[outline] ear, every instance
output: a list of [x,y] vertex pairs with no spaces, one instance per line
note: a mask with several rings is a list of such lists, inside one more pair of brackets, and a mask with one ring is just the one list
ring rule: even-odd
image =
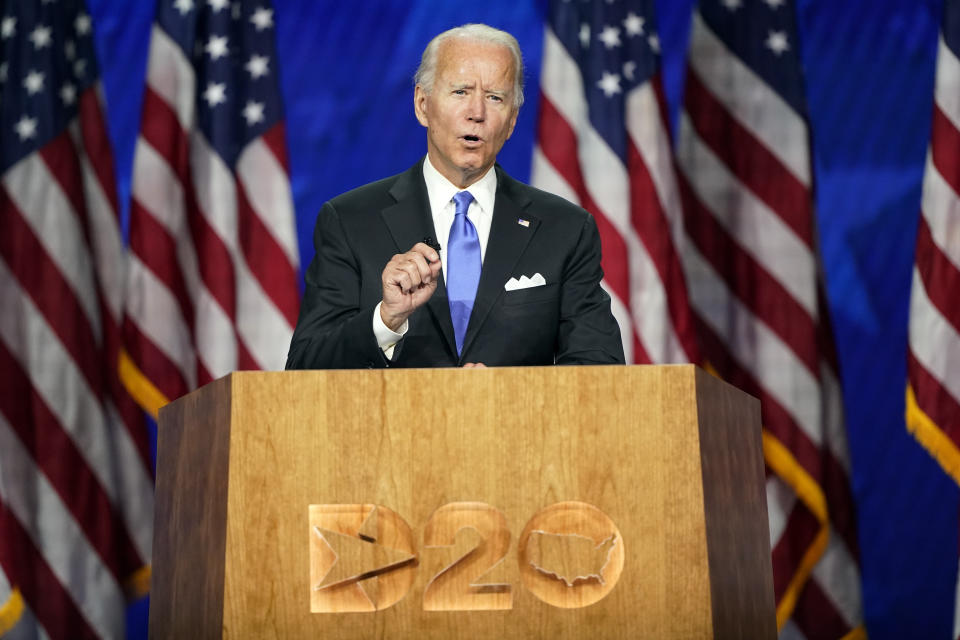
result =
[[427,104],[428,100],[428,96],[421,85],[417,84],[415,87],[414,98],[414,105],[416,117],[422,126],[428,127]]

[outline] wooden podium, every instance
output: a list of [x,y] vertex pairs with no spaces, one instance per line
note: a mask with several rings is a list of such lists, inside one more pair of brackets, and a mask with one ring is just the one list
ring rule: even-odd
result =
[[150,632],[152,638],[697,638],[776,638],[758,401],[691,365],[233,373],[167,406],[160,412],[156,514]]

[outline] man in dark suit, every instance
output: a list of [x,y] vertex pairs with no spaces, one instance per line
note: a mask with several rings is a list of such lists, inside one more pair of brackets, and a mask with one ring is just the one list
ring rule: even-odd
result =
[[512,180],[495,162],[497,153],[512,133],[522,100],[523,63],[514,37],[485,25],[467,25],[442,33],[429,43],[416,76],[415,113],[427,130],[428,156],[404,173],[356,189],[327,202],[319,213],[314,238],[317,253],[306,274],[306,289],[286,368],[327,368],[579,364],[624,363],[619,327],[610,311],[610,297],[601,289],[600,240],[594,220],[587,212],[563,199]]

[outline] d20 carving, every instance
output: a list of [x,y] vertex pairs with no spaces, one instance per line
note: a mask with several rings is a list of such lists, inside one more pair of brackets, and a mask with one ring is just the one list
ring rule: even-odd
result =
[[481,579],[503,560],[508,551],[510,543],[510,533],[504,513],[489,505],[479,502],[458,502],[444,505],[434,512],[424,530],[424,548],[454,546],[459,531],[474,530],[478,539],[475,546],[434,576],[426,587],[423,596],[423,609],[430,611],[501,610],[512,608],[512,590],[509,584],[494,584],[480,583]]
[[409,590],[415,578],[418,559],[411,529],[401,516],[386,507],[369,504],[330,504],[309,506],[310,548],[311,613],[366,612],[386,609],[401,600]]
[[599,601],[614,588],[623,570],[625,556],[622,536],[613,521],[599,509],[587,503],[571,501],[553,504],[538,511],[527,524],[518,540],[518,553],[521,578],[526,588],[546,603],[563,608],[584,607]]

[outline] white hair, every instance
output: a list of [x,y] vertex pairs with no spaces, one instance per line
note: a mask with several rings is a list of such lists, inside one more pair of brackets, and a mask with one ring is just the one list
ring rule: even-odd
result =
[[458,38],[504,46],[510,51],[514,62],[514,105],[518,109],[522,106],[524,99],[523,91],[524,67],[520,48],[517,39],[509,33],[484,24],[471,23],[447,30],[434,37],[428,44],[423,53],[420,64],[414,76],[415,85],[420,85],[427,94],[431,93],[433,88],[440,44],[452,38]]

